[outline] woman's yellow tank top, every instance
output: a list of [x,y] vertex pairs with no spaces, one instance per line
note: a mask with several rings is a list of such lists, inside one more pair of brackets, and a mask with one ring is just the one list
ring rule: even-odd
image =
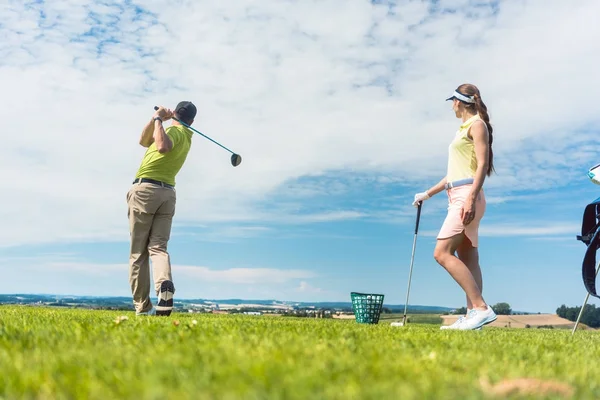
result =
[[460,125],[455,137],[449,146],[449,152],[447,172],[447,182],[468,178],[473,178],[476,172],[477,164],[476,154],[474,148],[474,144],[472,139],[468,137],[468,133],[469,129],[474,122],[482,118],[477,114]]

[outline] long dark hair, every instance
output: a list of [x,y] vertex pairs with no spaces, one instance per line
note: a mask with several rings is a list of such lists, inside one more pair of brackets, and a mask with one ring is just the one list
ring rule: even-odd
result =
[[467,109],[474,107],[476,112],[480,115],[481,119],[485,122],[489,133],[489,164],[487,174],[489,177],[494,170],[492,145],[493,141],[493,129],[490,123],[489,116],[485,103],[482,101],[479,89],[475,85],[469,84],[462,84],[457,89],[457,91],[465,95],[474,97],[475,103],[463,103]]

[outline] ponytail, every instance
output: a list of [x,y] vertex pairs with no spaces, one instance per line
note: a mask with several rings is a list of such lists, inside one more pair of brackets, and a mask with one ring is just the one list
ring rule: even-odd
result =
[[492,145],[493,141],[493,129],[490,123],[488,111],[486,106],[482,99],[478,88],[474,85],[466,83],[459,86],[455,91],[465,96],[470,97],[475,101],[474,103],[461,100],[465,106],[470,109],[474,108],[486,125],[489,134],[488,147],[488,169],[485,174],[489,177],[494,170]]
[[489,157],[488,170],[486,174],[489,177],[494,170],[493,161],[493,152],[492,148],[493,138],[493,129],[490,123],[486,105],[485,104],[478,93],[474,94],[475,105],[475,109],[481,118],[485,123],[487,127],[489,135],[489,141],[488,145],[489,153]]

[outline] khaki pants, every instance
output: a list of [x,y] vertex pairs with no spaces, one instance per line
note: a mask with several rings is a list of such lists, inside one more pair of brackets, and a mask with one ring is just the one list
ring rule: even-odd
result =
[[167,251],[167,245],[169,240],[173,217],[175,213],[176,199],[175,190],[150,183],[135,183],[127,194],[128,212],[130,235],[129,280],[136,312],[148,312],[152,306],[150,299],[150,270],[149,261],[152,260],[155,292],[158,296],[161,283],[166,280],[172,280],[170,257]]

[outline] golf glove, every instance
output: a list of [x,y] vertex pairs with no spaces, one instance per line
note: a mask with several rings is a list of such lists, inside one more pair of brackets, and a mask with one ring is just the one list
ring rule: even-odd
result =
[[430,197],[426,191],[424,192],[415,194],[414,201],[412,204],[414,207],[418,207],[418,203],[422,202],[430,198]]

